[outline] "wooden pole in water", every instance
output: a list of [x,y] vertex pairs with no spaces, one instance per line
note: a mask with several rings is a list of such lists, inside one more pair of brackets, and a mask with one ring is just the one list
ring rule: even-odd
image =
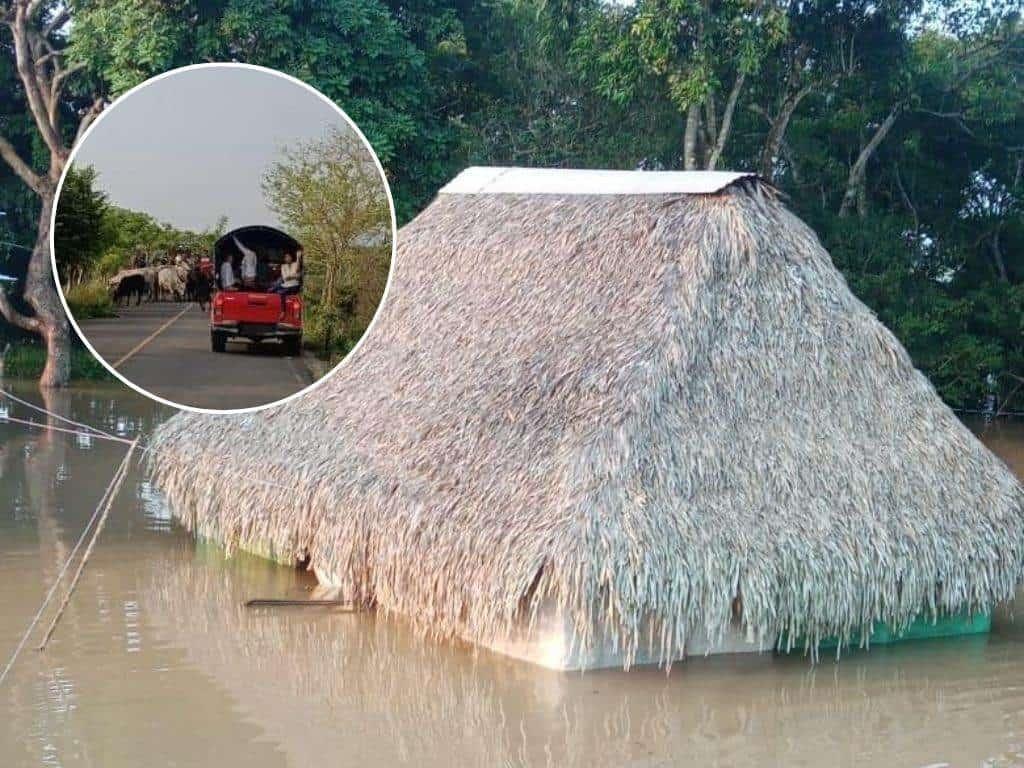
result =
[[248,608],[275,607],[334,607],[343,609],[347,612],[356,612],[357,608],[349,601],[330,599],[279,599],[264,598],[248,600],[244,605]]
[[92,552],[108,516],[114,500],[127,474],[131,459],[140,438],[136,438],[131,444],[124,458],[115,473],[113,485],[107,497],[103,512],[94,529],[93,534],[60,606],[37,649],[42,652],[46,647],[62,616],[79,581],[86,564]]

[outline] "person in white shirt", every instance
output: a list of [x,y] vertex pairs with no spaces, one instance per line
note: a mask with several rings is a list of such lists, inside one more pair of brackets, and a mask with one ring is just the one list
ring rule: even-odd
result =
[[281,301],[281,315],[285,313],[286,296],[299,292],[301,281],[301,249],[299,249],[295,258],[291,253],[285,252],[284,260],[280,267],[280,277],[269,290],[280,295]]
[[243,255],[241,263],[241,278],[243,286],[249,288],[255,287],[257,275],[257,256],[254,250],[248,248],[241,243],[236,236],[231,236],[236,246]]
[[222,262],[220,269],[220,284],[222,290],[237,290],[238,286],[238,282],[234,270],[231,257],[225,257]]

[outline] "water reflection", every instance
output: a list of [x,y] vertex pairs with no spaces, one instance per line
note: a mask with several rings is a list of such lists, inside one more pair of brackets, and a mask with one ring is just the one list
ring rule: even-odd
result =
[[1017,419],[1013,420],[1006,419],[993,422],[987,425],[980,420],[968,421],[968,425],[990,449],[1000,457],[1018,477],[1024,478],[1024,421]]
[[980,637],[884,649],[811,668],[804,659],[719,658],[682,664],[668,677],[656,670],[567,674],[539,670],[484,653],[416,639],[395,620],[306,609],[251,610],[241,606],[245,598],[281,594],[295,588],[277,569],[243,557],[228,562],[208,551],[203,569],[167,560],[145,592],[164,632],[187,649],[188,661],[235,695],[241,709],[279,743],[295,765],[310,764],[322,755],[351,755],[353,764],[445,764],[445,755],[456,765],[573,765],[666,764],[684,754],[691,764],[818,764],[824,755],[853,758],[902,756],[901,765],[995,756],[998,745],[1015,744],[1024,723],[1024,646],[1011,637]]
[[[155,642],[141,586],[155,578],[159,560],[177,552],[189,558],[194,543],[170,523],[166,510],[135,465],[115,503],[105,531],[47,652],[24,651],[0,692],[0,765],[16,767],[45,765],[76,766],[207,765],[210,754],[231,755],[247,767],[284,765],[284,758],[274,745],[260,740],[261,730],[237,717],[232,699],[190,666],[181,664],[182,649]],[[9,503],[0,509],[0,658],[6,661],[89,518],[126,446],[0,422],[0,497]],[[129,436],[149,432],[168,412],[116,386],[42,393],[29,386],[16,388],[15,393],[65,416]],[[24,406],[11,405],[10,416],[47,421]]]
[[[992,636],[884,648],[811,667],[804,658],[717,658],[680,663],[669,676],[658,670],[564,674],[541,670],[462,646],[419,639],[397,619],[308,609],[255,611],[241,606],[247,598],[304,595],[314,587],[309,576],[242,555],[226,560],[218,548],[194,541],[177,528],[159,494],[134,467],[51,648],[43,655],[30,650],[0,693],[0,766],[125,766],[151,765],[293,766],[476,765],[559,766],[608,765],[932,765],[1024,765],[1024,626],[1002,611]],[[0,422],[0,497],[10,501],[0,513],[0,658],[12,648],[95,506],[125,446],[66,434],[36,432]],[[68,416],[128,436],[149,432],[166,412],[120,389],[53,393],[46,405]],[[1019,473],[1024,467],[1024,429],[1000,424],[983,435]]]

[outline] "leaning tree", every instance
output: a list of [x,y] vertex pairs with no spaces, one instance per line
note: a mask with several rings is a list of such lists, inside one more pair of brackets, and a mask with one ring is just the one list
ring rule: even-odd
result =
[[69,379],[71,334],[68,321],[61,305],[52,271],[49,244],[50,224],[57,184],[67,161],[70,148],[102,110],[106,101],[99,95],[84,101],[68,97],[72,79],[82,66],[67,64],[65,53],[70,16],[67,3],[44,0],[9,0],[0,3],[0,14],[9,34],[3,42],[7,54],[13,56],[27,112],[31,117],[44,149],[43,162],[23,156],[0,128],[0,157],[40,200],[37,236],[26,273],[23,296],[32,313],[21,312],[0,289],[0,313],[7,322],[39,335],[46,343],[47,361],[39,383],[44,387],[64,386]]

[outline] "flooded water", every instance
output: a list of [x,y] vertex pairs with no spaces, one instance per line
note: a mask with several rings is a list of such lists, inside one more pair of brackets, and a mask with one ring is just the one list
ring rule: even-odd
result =
[[[244,599],[306,594],[313,584],[306,575],[241,555],[227,561],[215,547],[196,543],[172,522],[162,502],[136,466],[131,473],[63,621],[45,653],[27,648],[0,689],[0,766],[92,766],[108,768],[151,766],[442,766],[895,765],[899,766],[1024,766],[1024,626],[1001,611],[991,636],[874,649],[811,667],[804,658],[700,658],[677,665],[669,676],[656,669],[566,674],[546,671],[462,646],[421,642],[399,622],[320,609],[246,610]],[[0,512],[0,665],[5,663],[95,506],[125,447],[0,423],[0,497],[9,502]],[[167,414],[118,386],[55,394],[51,408],[126,436],[149,432]],[[1024,474],[1024,425],[1002,424],[982,436],[1018,473]]]

